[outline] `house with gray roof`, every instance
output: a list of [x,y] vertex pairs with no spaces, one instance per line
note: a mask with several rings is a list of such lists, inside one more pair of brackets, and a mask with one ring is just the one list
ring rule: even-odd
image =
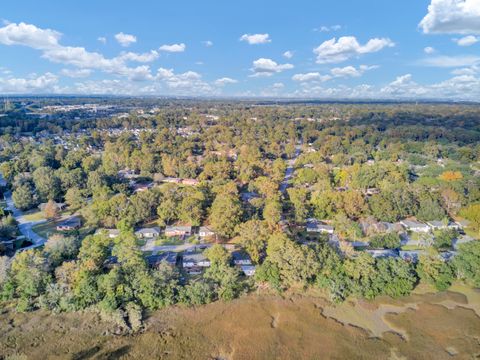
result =
[[199,252],[196,252],[192,253],[183,253],[182,267],[187,269],[202,268],[210,267],[211,263],[210,262],[205,256],[203,253]]
[[190,236],[191,234],[191,226],[167,226],[165,230],[165,236],[169,237],[178,236]]
[[334,227],[330,225],[328,225],[316,219],[308,219],[306,223],[306,231],[312,233],[322,233],[333,234],[334,232]]
[[426,224],[419,222],[415,220],[403,220],[399,222],[404,226],[404,227],[407,231],[416,232],[421,232],[426,233],[430,232],[430,227]]
[[142,228],[138,229],[135,233],[135,236],[140,239],[144,239],[142,238],[148,239],[155,238],[160,236],[161,232],[159,227],[153,227],[151,228]]

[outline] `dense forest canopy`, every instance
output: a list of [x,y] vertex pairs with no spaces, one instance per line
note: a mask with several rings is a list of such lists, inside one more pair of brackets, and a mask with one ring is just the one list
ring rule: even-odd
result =
[[[59,203],[82,220],[82,228],[69,233],[50,235],[44,246],[0,258],[0,292],[3,301],[24,310],[41,307],[61,311],[97,306],[104,311],[132,319],[144,308],[155,309],[176,303],[201,304],[220,299],[229,300],[262,284],[281,292],[289,288],[319,287],[326,290],[336,302],[353,295],[368,298],[384,295],[395,297],[409,294],[420,280],[444,291],[456,278],[480,287],[480,232],[480,107],[473,104],[397,104],[299,103],[98,98],[14,99],[0,121],[0,170],[17,209],[29,211],[43,204],[44,218],[53,219],[60,217]],[[136,230],[153,225],[163,230],[167,227],[210,227],[216,238],[203,253],[211,265],[199,276],[185,277],[181,269],[165,265],[149,267]],[[225,248],[230,243],[245,251],[256,269],[254,278],[246,278],[232,263],[232,254]],[[376,257],[373,251],[407,251],[404,241],[421,243],[419,261],[406,261],[398,256]],[[5,242],[14,239],[20,234],[13,216],[8,211],[1,214],[0,235]],[[424,234],[417,234],[399,223],[405,220],[437,224]],[[115,239],[98,229],[118,229]],[[88,111],[81,107],[72,110],[64,106],[89,104]],[[456,247],[455,242],[466,237],[473,240]],[[308,232],[311,223],[319,229],[319,235]],[[358,250],[359,243],[373,252]],[[443,260],[449,254],[455,255],[452,261]]]

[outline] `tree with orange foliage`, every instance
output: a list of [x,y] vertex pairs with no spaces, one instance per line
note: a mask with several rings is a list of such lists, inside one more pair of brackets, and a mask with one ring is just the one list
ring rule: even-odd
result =
[[461,172],[457,171],[444,171],[439,177],[441,180],[451,182],[451,181],[455,181],[463,179],[463,176]]

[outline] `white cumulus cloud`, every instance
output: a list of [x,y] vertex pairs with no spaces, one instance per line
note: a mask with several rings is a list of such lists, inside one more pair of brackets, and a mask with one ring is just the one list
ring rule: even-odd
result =
[[422,29],[424,33],[439,33],[462,34],[480,34],[480,0],[431,0],[426,16],[422,19],[419,25]]
[[58,42],[62,36],[59,32],[49,29],[41,29],[33,25],[21,22],[20,24],[11,23],[0,29],[0,43],[7,45],[21,45],[40,50],[44,50],[54,48],[58,46]]
[[240,37],[240,41],[244,41],[252,45],[269,43],[272,41],[271,40],[268,33],[264,33],[266,34],[245,34]]
[[0,78],[0,92],[5,93],[16,93],[20,94],[41,93],[53,93],[58,91],[57,85],[58,81],[58,77],[50,72],[44,74],[39,76],[35,74],[31,74],[28,78],[16,78],[12,77],[6,78]]
[[124,47],[127,47],[131,45],[132,44],[137,42],[137,40],[136,36],[130,34],[126,34],[122,32],[115,34],[115,38],[120,45]]
[[169,45],[167,44],[160,46],[159,50],[172,53],[184,52],[186,48],[186,45],[183,43],[179,43],[177,44],[171,44]]
[[424,52],[427,54],[432,54],[436,52],[436,50],[432,47],[429,46],[424,48]]
[[220,86],[224,86],[228,84],[234,84],[238,82],[237,80],[227,77],[222,77],[224,78],[220,78],[216,80],[215,81],[215,85]]
[[333,38],[324,42],[313,51],[317,56],[317,63],[321,64],[328,63],[335,63],[342,62],[351,58],[365,54],[377,52],[386,47],[392,47],[395,45],[389,38],[376,38],[370,39],[366,44],[361,45],[354,36],[348,36],[344,37],[340,37],[339,39]]
[[68,77],[75,78],[84,78],[90,76],[92,72],[92,70],[88,69],[62,69],[60,72],[60,74]]
[[294,66],[288,63],[284,64],[279,64],[271,59],[265,58],[259,58],[253,62],[253,66],[251,70],[255,73],[251,76],[253,77],[270,76],[276,73],[278,73],[294,68]]
[[480,63],[480,56],[468,55],[448,56],[442,55],[440,56],[428,57],[420,60],[418,63],[419,65],[435,67],[446,67],[444,68],[453,67],[466,67],[478,64]]
[[473,45],[479,41],[480,41],[478,37],[471,35],[469,35],[458,39],[454,39],[454,40],[457,44],[457,45],[465,47]]
[[288,59],[290,59],[294,56],[294,52],[289,50],[290,51],[285,51],[283,54],[284,57]]
[[300,82],[324,82],[330,80],[332,77],[329,75],[323,75],[318,72],[312,72],[308,73],[305,73],[295,74],[292,78],[293,81]]

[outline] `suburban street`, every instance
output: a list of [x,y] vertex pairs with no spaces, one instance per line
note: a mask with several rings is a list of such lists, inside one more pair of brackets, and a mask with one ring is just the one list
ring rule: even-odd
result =
[[30,247],[21,248],[24,250],[41,246],[46,242],[46,239],[40,236],[32,230],[32,227],[47,220],[42,220],[33,222],[26,219],[24,213],[20,210],[16,208],[13,202],[11,191],[5,192],[5,198],[7,205],[7,209],[12,211],[13,215],[18,223],[21,234],[28,238],[33,243]]
[[280,186],[280,190],[282,194],[285,193],[289,185],[289,181],[290,181],[293,175],[294,171],[294,165],[297,159],[301,153],[302,145],[303,144],[299,144],[295,146],[295,154],[293,158],[288,160],[287,163],[287,167],[284,179],[281,184]]

